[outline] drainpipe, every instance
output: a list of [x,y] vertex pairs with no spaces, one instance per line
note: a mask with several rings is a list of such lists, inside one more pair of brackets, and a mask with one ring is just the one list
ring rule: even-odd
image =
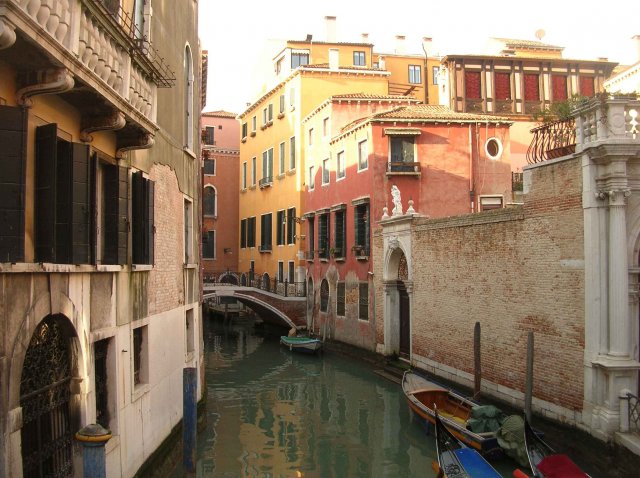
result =
[[475,212],[474,189],[473,166],[473,156],[472,139],[471,122],[468,127],[469,156],[469,187],[470,209],[471,213]]

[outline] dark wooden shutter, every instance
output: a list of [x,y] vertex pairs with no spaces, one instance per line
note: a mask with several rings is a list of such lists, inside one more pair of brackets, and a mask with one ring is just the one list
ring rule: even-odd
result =
[[56,146],[57,149],[55,170],[56,178],[55,198],[54,202],[56,210],[55,214],[54,257],[53,262],[68,264],[72,263],[72,252],[73,248],[72,227],[73,183],[73,152],[72,143],[59,139]]
[[132,173],[132,262],[135,264],[143,264],[144,262],[144,201],[144,179],[140,171]]
[[26,109],[0,105],[0,221],[3,225],[0,229],[0,262],[24,262],[24,211],[26,124]]
[[595,94],[595,86],[594,77],[582,76],[579,79],[579,83],[580,95],[587,97],[593,97]]
[[510,100],[511,98],[510,73],[495,73],[495,99],[501,101]]
[[539,74],[524,74],[524,97],[525,101],[540,101],[539,78]]
[[146,235],[146,264],[154,264],[154,252],[155,254],[154,237],[155,227],[154,223],[155,219],[154,214],[155,186],[154,181],[148,180],[146,182],[146,215],[145,219]]
[[49,124],[36,128],[35,184],[35,212],[34,217],[35,231],[35,258],[37,262],[55,262],[55,255],[56,193],[57,134],[57,124]]
[[118,257],[118,245],[117,241],[118,229],[118,167],[114,165],[109,165],[105,164],[102,168],[103,174],[103,194],[104,198],[103,207],[103,222],[102,231],[103,247],[102,262],[105,264],[116,264]]
[[553,101],[560,101],[567,100],[568,96],[567,89],[567,77],[563,75],[552,75],[551,79],[552,81],[552,97]]
[[465,73],[465,97],[468,99],[481,99],[481,72],[467,71]]
[[72,181],[71,188],[72,194],[69,235],[72,239],[71,262],[75,264],[86,264],[91,262],[91,230],[93,210],[91,202],[91,167],[89,149],[88,145],[73,142],[71,146],[72,158]]

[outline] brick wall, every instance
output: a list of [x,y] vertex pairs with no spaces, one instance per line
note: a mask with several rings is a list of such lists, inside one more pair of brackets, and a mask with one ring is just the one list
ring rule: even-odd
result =
[[[533,330],[535,338],[534,397],[571,410],[581,410],[583,395],[584,293],[583,213],[581,203],[582,178],[579,159],[571,159],[531,169],[531,188],[522,207],[436,220],[420,219],[414,221],[412,237],[413,264],[420,264],[413,269],[412,338],[412,355],[425,363],[438,363],[444,369],[452,368],[468,374],[473,374],[473,330],[476,320],[482,324],[481,346],[483,379],[519,392],[524,392],[527,333]],[[373,242],[379,248],[379,238]]]

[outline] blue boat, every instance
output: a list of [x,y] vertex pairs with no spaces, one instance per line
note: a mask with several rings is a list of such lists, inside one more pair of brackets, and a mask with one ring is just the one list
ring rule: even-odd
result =
[[280,341],[281,344],[289,348],[290,351],[294,351],[298,352],[314,354],[322,349],[322,341],[318,339],[309,337],[297,337],[281,336]]

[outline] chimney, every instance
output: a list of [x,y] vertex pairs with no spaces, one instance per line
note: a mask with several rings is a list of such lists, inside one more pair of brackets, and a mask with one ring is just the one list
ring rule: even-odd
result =
[[431,49],[432,42],[432,38],[428,37],[423,37],[422,40],[422,47],[426,58],[429,54]]
[[598,61],[608,61],[608,57],[598,57]]
[[396,42],[395,54],[404,54],[405,52],[405,38],[407,38],[403,35],[397,35],[395,36]]
[[331,43],[336,43],[336,16],[325,16],[326,32],[326,42]]
[[335,48],[331,48],[330,50],[329,48],[329,69],[333,71],[337,71],[339,68],[339,49]]
[[382,56],[379,57],[378,65],[379,69],[384,70],[386,69],[386,65],[385,58]]
[[361,35],[362,43],[369,43],[369,34],[367,33],[362,33]]

